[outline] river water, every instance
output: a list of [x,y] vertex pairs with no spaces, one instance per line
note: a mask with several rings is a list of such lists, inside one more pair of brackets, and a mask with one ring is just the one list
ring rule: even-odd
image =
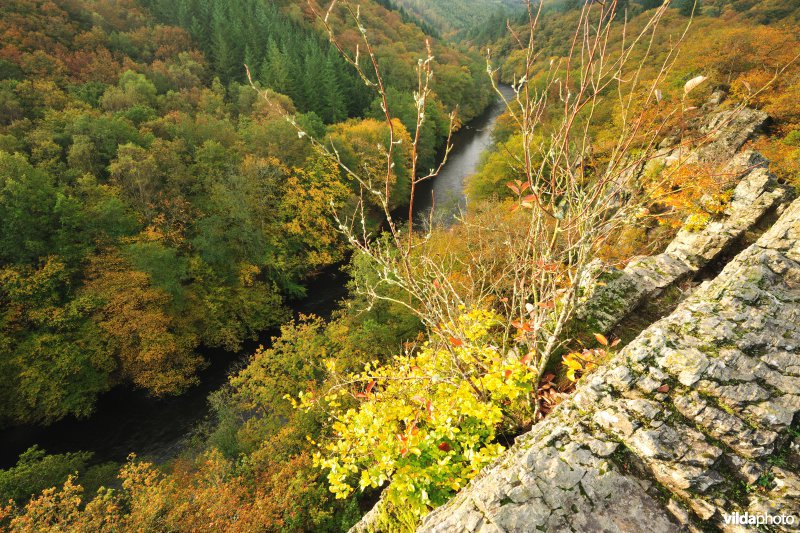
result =
[[[452,141],[453,147],[446,163],[441,172],[432,180],[419,185],[415,197],[415,223],[430,220],[429,216],[432,206],[434,209],[434,221],[445,224],[451,224],[466,207],[465,180],[476,172],[483,155],[492,142],[492,135],[499,117],[505,110],[505,103],[499,98],[480,115],[465,125],[453,135]],[[514,93],[510,86],[501,85],[500,90],[507,100],[513,99]]]
[[[93,462],[123,462],[130,453],[159,462],[175,457],[186,444],[195,429],[209,414],[208,395],[223,386],[230,374],[246,363],[247,357],[260,344],[267,344],[276,331],[266,333],[257,341],[246,344],[241,353],[233,354],[218,350],[206,350],[205,354],[210,364],[200,375],[200,384],[179,397],[156,399],[141,391],[119,387],[99,397],[96,412],[83,421],[70,417],[48,426],[20,426],[3,430],[0,434],[0,469],[13,466],[20,454],[35,443],[50,453],[63,453],[83,450],[95,452]],[[446,164],[439,175],[418,189],[415,217],[426,220],[434,203],[436,219],[450,224],[466,206],[464,191],[465,179],[476,171],[483,153],[491,143],[491,134],[505,107],[499,99],[452,137],[453,148]],[[295,313],[312,314],[328,317],[346,293],[346,278],[337,265],[322,273],[308,285],[308,296],[293,306]],[[511,94],[510,88],[500,87],[507,99]]]

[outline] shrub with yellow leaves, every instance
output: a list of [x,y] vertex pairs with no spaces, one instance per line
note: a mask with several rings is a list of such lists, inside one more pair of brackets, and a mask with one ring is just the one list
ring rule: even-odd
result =
[[327,470],[330,490],[344,499],[357,488],[379,487],[391,481],[384,495],[390,505],[410,509],[418,516],[445,502],[505,449],[495,440],[499,429],[516,427],[516,420],[532,412],[531,395],[535,374],[525,359],[513,352],[501,353],[494,343],[501,321],[494,312],[479,310],[463,313],[447,330],[460,332],[447,342],[427,342],[418,352],[398,357],[386,365],[368,364],[362,373],[341,377],[328,394],[321,398],[302,395],[297,407],[309,409],[321,405],[329,410],[332,438],[320,444],[315,459],[317,465]]
[[594,336],[601,347],[593,349],[584,349],[581,351],[573,351],[567,354],[562,357],[562,363],[566,370],[565,374],[568,380],[573,383],[577,382],[581,377],[597,369],[599,364],[609,356],[609,350],[617,346],[621,342],[619,338],[611,342],[603,335],[595,332]]

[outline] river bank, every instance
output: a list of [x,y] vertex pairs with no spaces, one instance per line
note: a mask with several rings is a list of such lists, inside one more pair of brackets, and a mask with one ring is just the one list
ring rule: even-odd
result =
[[[462,127],[452,138],[453,148],[444,167],[435,179],[421,183],[415,196],[415,223],[429,221],[431,208],[434,208],[434,222],[448,225],[453,223],[460,213],[466,209],[467,201],[465,194],[466,179],[477,171],[483,155],[492,143],[492,136],[499,117],[505,110],[505,103],[498,97],[483,113]],[[513,89],[507,85],[500,85],[499,88],[505,99],[510,101],[514,96]]]
[[[225,384],[230,374],[242,366],[259,345],[268,345],[276,330],[266,332],[257,340],[246,343],[238,354],[208,348],[203,352],[210,365],[199,375],[200,383],[181,396],[157,399],[149,396],[143,391],[120,387],[107,392],[97,401],[97,409],[89,418],[80,420],[69,417],[48,426],[21,426],[5,429],[0,434],[0,470],[15,465],[19,454],[35,444],[51,453],[90,451],[94,453],[93,462],[123,462],[130,453],[160,463],[175,457],[186,445],[194,430],[209,414],[208,396]],[[414,216],[427,220],[431,209],[435,204],[435,218],[450,224],[466,206],[464,191],[465,179],[477,170],[482,154],[491,145],[491,135],[505,106],[499,98],[480,115],[461,128],[453,137],[453,149],[439,176],[420,187]],[[341,265],[333,265],[308,283],[306,298],[291,304],[295,314],[314,314],[327,318],[346,294],[347,275],[341,271]],[[507,99],[512,93],[510,87],[501,86]]]

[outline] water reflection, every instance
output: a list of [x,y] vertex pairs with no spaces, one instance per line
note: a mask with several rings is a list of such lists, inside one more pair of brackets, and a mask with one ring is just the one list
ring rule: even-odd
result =
[[[434,223],[449,225],[453,223],[458,215],[465,210],[467,202],[465,194],[466,179],[476,173],[483,154],[491,144],[493,132],[499,117],[505,110],[505,105],[500,98],[475,119],[466,125],[453,136],[453,148],[444,167],[439,175],[429,182],[425,182],[418,187],[415,202],[415,224],[425,224],[430,220],[431,208],[434,208]],[[514,95],[511,87],[501,86],[500,88],[507,100]]]

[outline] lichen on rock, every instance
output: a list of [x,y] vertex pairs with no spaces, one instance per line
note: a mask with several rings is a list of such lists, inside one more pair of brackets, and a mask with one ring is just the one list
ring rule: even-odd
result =
[[[800,477],[795,467],[800,460],[795,444],[800,414],[800,392],[797,378],[800,365],[800,200],[789,206],[774,226],[727,265],[716,278],[700,287],[670,315],[655,323],[596,372],[581,383],[577,391],[448,504],[432,512],[422,523],[421,531],[683,531],[718,527],[725,530],[724,513],[798,514],[800,510]],[[692,324],[689,334],[682,326]]]

